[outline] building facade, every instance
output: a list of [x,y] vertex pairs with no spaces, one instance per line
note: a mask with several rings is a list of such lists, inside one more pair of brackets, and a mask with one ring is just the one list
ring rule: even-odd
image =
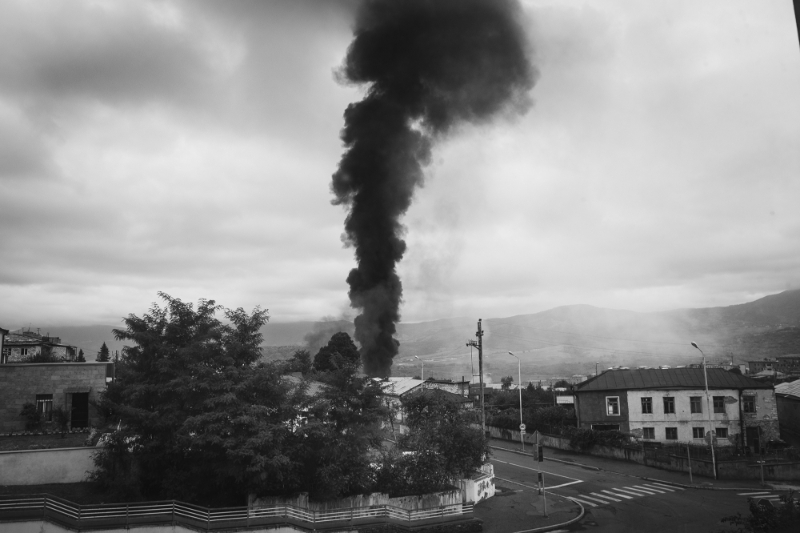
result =
[[74,429],[99,425],[99,415],[93,406],[93,402],[98,399],[98,394],[106,388],[111,363],[9,363],[0,365],[0,433],[23,431],[25,427],[25,421],[21,415],[24,404],[29,403],[35,405],[42,418],[42,424],[45,429],[53,424],[52,415],[54,409],[65,409],[70,415],[70,427]]
[[766,441],[779,438],[777,405],[772,385],[720,369],[708,368],[708,399],[706,395],[703,368],[677,368],[668,369],[610,370],[574,387],[578,427],[597,430],[618,430],[639,437],[645,441],[669,443],[703,443],[711,431],[719,444],[760,449]]
[[775,387],[775,391],[777,402],[778,414],[781,427],[781,438],[786,441],[798,446],[800,446],[800,380],[780,384]]

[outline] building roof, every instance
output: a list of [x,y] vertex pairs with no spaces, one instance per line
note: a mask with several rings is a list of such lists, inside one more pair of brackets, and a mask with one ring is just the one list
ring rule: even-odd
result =
[[778,395],[791,396],[795,399],[800,400],[800,380],[795,380],[797,381],[782,383],[775,386],[775,394]]
[[419,379],[415,379],[410,377],[390,377],[385,381],[375,378],[379,383],[384,394],[390,394],[399,396],[406,393],[415,388],[422,385],[423,381]]
[[[703,368],[675,368],[673,369],[644,369],[610,370],[579,384],[573,388],[576,393],[591,391],[639,389],[705,389]],[[713,368],[707,368],[709,389],[743,389],[772,388],[771,384],[760,381],[721,369]]]

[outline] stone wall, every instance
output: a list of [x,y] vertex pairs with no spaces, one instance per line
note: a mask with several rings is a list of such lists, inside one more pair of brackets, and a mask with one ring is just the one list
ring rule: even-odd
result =
[[23,431],[25,426],[24,420],[20,415],[24,403],[36,403],[36,394],[53,394],[53,409],[60,408],[70,411],[72,393],[89,393],[89,423],[94,426],[99,422],[98,415],[92,405],[92,401],[97,399],[97,395],[106,388],[106,371],[107,363],[81,363],[0,364],[0,433]]

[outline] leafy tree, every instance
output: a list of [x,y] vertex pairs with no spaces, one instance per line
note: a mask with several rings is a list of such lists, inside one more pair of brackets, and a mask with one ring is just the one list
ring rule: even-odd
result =
[[288,361],[287,366],[287,372],[301,372],[304,376],[312,371],[312,361],[310,353],[306,350],[297,350]]
[[776,506],[771,503],[767,504],[759,504],[758,499],[751,499],[749,503],[750,516],[744,516],[740,513],[723,518],[722,522],[735,526],[735,529],[722,530],[722,533],[738,533],[795,532],[800,530],[800,504],[795,501],[795,493],[792,491],[780,497],[781,504]]
[[569,390],[571,387],[570,383],[567,381],[562,379],[555,382],[556,383],[552,386],[555,388],[565,388]]
[[407,415],[407,423],[411,432],[401,438],[400,445],[408,453],[403,455],[389,453],[384,459],[378,478],[378,487],[393,495],[408,494],[420,494],[445,489],[457,478],[468,476],[482,465],[489,452],[488,443],[479,430],[471,427],[468,413],[460,408],[459,404],[435,391],[423,391],[403,400],[403,407]]
[[81,349],[80,349],[77,356],[76,361],[77,362],[86,362],[86,361],[83,350]]
[[159,292],[166,305],[162,308],[155,304],[141,317],[131,314],[124,321],[126,328],[113,331],[117,339],[132,341],[135,345],[124,350],[115,381],[110,384],[101,402],[102,410],[121,423],[121,430],[115,437],[115,446],[107,447],[96,455],[97,480],[111,493],[138,495],[150,499],[177,499],[209,505],[241,504],[247,493],[284,494],[299,489],[295,474],[299,467],[286,452],[293,444],[292,421],[297,419],[304,398],[303,393],[281,377],[280,367],[273,364],[257,364],[262,338],[259,329],[268,319],[267,311],[257,308],[250,314],[241,309],[225,309],[226,325],[214,316],[220,308],[213,300],[200,300],[195,311],[192,305]]
[[109,349],[104,341],[97,356],[96,361],[101,362],[108,362],[110,359]]
[[314,369],[319,372],[327,372],[346,367],[358,367],[360,364],[360,355],[358,349],[348,334],[344,332],[338,332],[332,336],[327,345],[321,348],[314,358]]
[[357,367],[349,364],[318,376],[325,382],[322,392],[309,410],[309,422],[297,430],[299,435],[293,457],[302,467],[298,473],[300,484],[314,500],[325,500],[372,491],[375,483],[375,472],[372,466],[374,450],[380,449],[382,440],[381,423],[387,417],[387,408],[381,404],[381,390],[378,384],[370,379],[356,375]]
[[507,376],[500,379],[502,384],[501,387],[502,390],[506,391],[510,390],[510,388],[514,381],[512,376]]

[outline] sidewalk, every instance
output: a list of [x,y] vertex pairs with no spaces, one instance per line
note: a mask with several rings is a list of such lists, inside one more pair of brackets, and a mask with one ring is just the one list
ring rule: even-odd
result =
[[[685,487],[715,490],[758,490],[763,488],[758,481],[750,480],[715,480],[711,478],[697,476],[693,476],[693,483],[690,482],[688,473],[670,471],[626,461],[594,456],[552,448],[544,448],[544,460],[573,464],[585,468],[604,471],[651,481],[661,481]],[[490,439],[490,447],[522,454],[520,443],[495,439]],[[800,490],[800,487],[792,486],[780,481],[776,482],[767,482],[766,487],[776,490]],[[524,455],[533,457],[532,446],[526,445]]]
[[482,501],[474,507],[474,515],[483,521],[483,533],[512,533],[546,531],[563,528],[571,521],[576,521],[583,516],[583,509],[579,504],[555,495],[547,494],[547,509],[548,517],[543,517],[544,502],[542,496],[530,491],[521,492],[513,491],[498,492],[494,497]]

